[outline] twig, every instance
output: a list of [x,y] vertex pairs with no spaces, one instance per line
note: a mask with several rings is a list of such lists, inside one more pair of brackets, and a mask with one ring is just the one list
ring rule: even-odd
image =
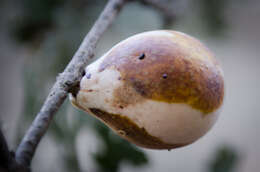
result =
[[15,159],[14,157],[14,153],[10,151],[9,150],[6,140],[0,128],[0,162],[0,171],[3,172],[26,172],[30,171],[30,168],[25,167],[18,164]]
[[176,0],[140,0],[140,2],[144,4],[152,7],[159,11],[162,15],[162,27],[165,29],[170,28],[176,21],[177,15],[177,11],[176,6],[178,6]]
[[0,168],[8,169],[8,165],[11,158],[9,150],[4,136],[0,128],[0,156],[1,154],[0,159]]
[[16,161],[20,164],[24,166],[29,167],[37,146],[43,136],[46,132],[51,121],[54,115],[60,107],[66,98],[68,93],[74,87],[75,87],[82,77],[82,75],[84,68],[88,63],[90,59],[94,56],[94,50],[101,36],[114,20],[122,7],[126,0],[110,0],[92,28],[85,38],[77,51],[70,62],[65,69],[63,73],[58,76],[56,81],[42,107],[29,129],[26,133],[22,141],[18,147],[16,153]]
[[176,15],[176,12],[174,8],[173,3],[175,3],[175,1],[163,0],[141,0],[145,5],[149,5],[160,11],[164,16],[170,19],[171,17],[171,19],[175,19]]
[[[58,77],[48,96],[36,117],[17,149],[15,156],[16,162],[23,167],[29,167],[34,154],[39,143],[41,139],[45,134],[54,115],[60,107],[66,98],[69,92],[77,92],[77,86],[82,76],[85,67],[88,63],[90,59],[94,56],[94,50],[96,46],[98,41],[102,35],[114,20],[122,7],[127,0],[109,0],[105,8],[92,28],[85,38],[77,51],[70,62],[65,69]],[[139,0],[144,3],[152,6],[156,8],[162,12],[167,19],[172,18],[170,19],[175,19],[175,14],[172,6],[160,0]]]

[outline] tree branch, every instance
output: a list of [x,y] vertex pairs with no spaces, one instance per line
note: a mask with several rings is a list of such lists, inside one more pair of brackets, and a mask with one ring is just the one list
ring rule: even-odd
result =
[[8,165],[11,158],[9,150],[4,136],[0,128],[0,156],[1,154],[0,159],[0,168],[8,169]]
[[90,31],[84,39],[82,43],[70,62],[65,69],[64,72],[59,75],[47,98],[29,129],[26,133],[23,139],[17,149],[16,154],[16,161],[20,164],[24,166],[29,167],[37,146],[43,136],[46,132],[51,121],[54,115],[60,107],[66,98],[71,89],[77,85],[82,77],[83,72],[85,67],[88,63],[90,59],[94,56],[94,50],[96,46],[98,41],[102,35],[114,20],[122,7],[126,0],[109,0],[105,8]]
[[[56,81],[51,90],[44,103],[30,127],[26,133],[20,144],[17,149],[15,156],[16,162],[23,167],[29,167],[34,154],[36,150],[37,146],[42,138],[46,132],[52,120],[54,115],[58,110],[66,98],[69,92],[77,92],[77,88],[83,74],[85,66],[87,65],[89,61],[94,55],[94,51],[98,41],[102,35],[114,20],[123,6],[127,0],[109,0],[105,8],[90,31],[84,39],[79,48],[75,54],[72,59],[63,72],[58,76]],[[165,0],[139,0],[144,3],[152,6],[156,8],[162,12],[167,19],[175,19],[175,14],[172,5],[167,4]]]
[[14,157],[14,153],[10,151],[9,150],[6,140],[0,128],[0,162],[0,171],[3,172],[26,172],[30,171],[30,168],[27,168],[18,164],[15,159]]
[[147,5],[152,7],[159,11],[162,15],[163,18],[162,19],[163,22],[162,23],[163,28],[170,28],[172,25],[176,20],[176,10],[174,8],[174,3],[176,3],[175,0],[170,0],[172,1],[166,0],[139,0],[145,5]]
[[175,19],[176,15],[176,13],[174,9],[174,5],[175,1],[163,0],[141,0],[145,5],[149,5],[160,11],[164,16],[170,19],[171,17],[171,19]]

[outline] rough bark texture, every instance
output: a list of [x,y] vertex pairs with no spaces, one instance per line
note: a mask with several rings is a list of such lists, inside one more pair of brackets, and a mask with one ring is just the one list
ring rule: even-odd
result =
[[16,161],[21,164],[25,166],[30,166],[31,161],[34,154],[37,146],[43,136],[47,130],[50,123],[54,115],[60,107],[66,98],[68,93],[80,80],[85,67],[88,63],[90,59],[94,56],[94,50],[100,37],[114,20],[126,0],[110,0],[107,4],[104,10],[90,31],[84,39],[82,43],[70,62],[65,69],[64,72],[59,75],[47,98],[29,129],[25,135],[16,152]]

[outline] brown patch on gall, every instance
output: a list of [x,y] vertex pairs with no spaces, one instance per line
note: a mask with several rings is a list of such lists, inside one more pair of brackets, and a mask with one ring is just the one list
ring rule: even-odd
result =
[[120,87],[114,90],[113,95],[114,93],[114,98],[112,102],[112,106],[117,107],[126,107],[131,104],[136,104],[138,102],[142,101],[143,99],[136,91],[133,87],[128,85],[124,83],[123,86]]
[[100,119],[105,122],[106,126],[107,125],[120,135],[120,136],[133,143],[134,143],[139,146],[147,148],[156,149],[171,149],[184,146],[188,144],[169,144],[162,141],[158,138],[150,135],[145,129],[138,126],[128,118],[124,116],[117,114],[113,114],[100,110],[101,109],[90,108],[89,111],[93,114],[99,119]]
[[[224,94],[224,81],[219,67],[211,52],[197,40],[191,37],[175,32],[170,32],[173,36],[167,36],[149,35],[147,34],[141,37],[134,37],[120,44],[110,51],[100,66],[99,72],[111,67],[113,67],[120,72],[124,85],[123,87],[116,91],[115,96],[118,102],[122,101],[125,107],[130,103],[135,103],[141,100],[140,96],[145,98],[172,103],[185,103],[201,111],[205,114],[207,114],[219,108],[222,103]],[[145,60],[139,60],[138,57],[143,53],[145,53]]]

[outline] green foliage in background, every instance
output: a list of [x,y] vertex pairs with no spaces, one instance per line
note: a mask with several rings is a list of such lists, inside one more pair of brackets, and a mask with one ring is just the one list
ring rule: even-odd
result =
[[99,150],[96,154],[94,154],[95,161],[99,164],[100,164],[100,171],[109,172],[114,172],[119,170],[119,165],[123,162],[128,162],[136,166],[138,166],[144,164],[148,162],[148,160],[146,156],[142,151],[138,149],[133,145],[126,141],[122,139],[118,136],[114,134],[111,134],[111,132],[107,127],[100,123],[96,123],[95,128],[97,132],[102,139],[105,143],[105,147],[104,148]]
[[225,20],[225,15],[224,13],[226,8],[224,8],[228,5],[229,1],[227,0],[200,0],[200,14],[203,19],[204,17],[204,22],[208,32],[212,35],[216,35],[217,36],[223,33],[225,30],[227,26],[227,24]]
[[239,156],[236,150],[235,150],[229,146],[226,145],[221,147],[216,151],[214,159],[213,158],[209,164],[209,171],[212,172],[233,172],[237,163],[239,159]]

